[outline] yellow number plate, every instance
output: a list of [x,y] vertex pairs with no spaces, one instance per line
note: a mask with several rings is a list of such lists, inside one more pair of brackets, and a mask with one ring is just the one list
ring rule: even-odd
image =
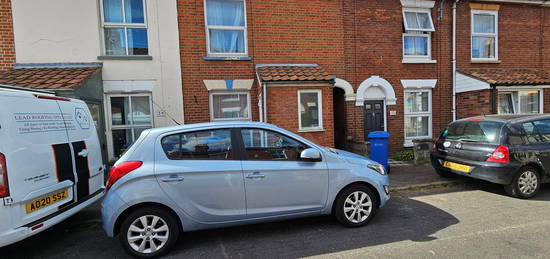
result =
[[68,190],[66,189],[64,190],[50,194],[50,195],[39,198],[30,202],[26,203],[25,208],[26,206],[26,213],[28,214],[61,201],[67,198],[68,198]]
[[452,169],[458,171],[468,173],[470,172],[471,167],[467,165],[460,164],[447,161],[445,161],[443,165],[444,167]]

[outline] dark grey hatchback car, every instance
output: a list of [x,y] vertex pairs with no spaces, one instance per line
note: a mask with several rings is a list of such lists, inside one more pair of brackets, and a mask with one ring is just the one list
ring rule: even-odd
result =
[[433,148],[431,155],[431,162],[437,173],[444,177],[452,177],[458,174],[491,182],[504,185],[506,192],[513,197],[524,198],[531,198],[539,192],[541,184],[550,182],[550,115],[536,114],[538,115],[491,115],[468,118],[455,121],[449,124],[443,131]]

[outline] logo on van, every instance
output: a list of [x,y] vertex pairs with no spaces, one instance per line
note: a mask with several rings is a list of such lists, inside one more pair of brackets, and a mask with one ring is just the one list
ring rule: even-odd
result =
[[81,128],[82,129],[89,129],[90,127],[90,121],[89,117],[84,109],[80,108],[76,108],[75,111],[75,119],[77,123]]

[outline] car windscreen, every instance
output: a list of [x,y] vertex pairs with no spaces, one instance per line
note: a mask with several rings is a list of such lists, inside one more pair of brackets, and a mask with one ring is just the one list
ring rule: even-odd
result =
[[459,121],[451,123],[445,131],[443,132],[442,137],[449,140],[460,140],[474,142],[495,143],[499,143],[499,139],[501,131],[505,123],[496,121],[474,120],[467,120],[463,121]]

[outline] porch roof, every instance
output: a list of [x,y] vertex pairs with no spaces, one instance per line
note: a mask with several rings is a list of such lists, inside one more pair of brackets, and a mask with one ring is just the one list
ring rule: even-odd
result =
[[517,68],[484,68],[482,69],[460,69],[459,72],[466,75],[496,86],[501,86],[542,85],[546,85],[550,84],[550,75],[546,71],[539,69]]
[[316,64],[263,64],[257,66],[257,72],[259,77],[262,82],[274,82],[297,81],[326,82],[334,81],[334,76],[328,74],[323,68]]
[[89,79],[93,74],[102,68],[99,66],[84,67],[80,66],[78,67],[38,67],[18,68],[0,72],[0,84],[37,89],[73,89]]

